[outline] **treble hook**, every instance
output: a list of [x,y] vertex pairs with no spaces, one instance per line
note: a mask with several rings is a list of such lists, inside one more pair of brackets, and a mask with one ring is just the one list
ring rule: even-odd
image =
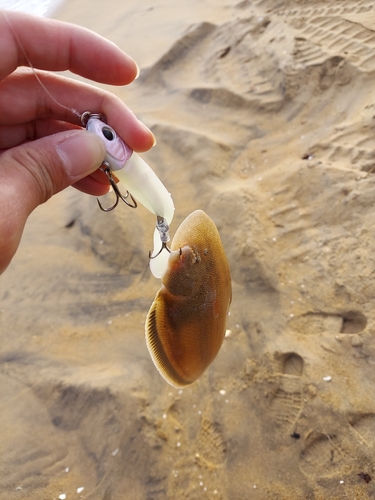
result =
[[[116,197],[116,201],[112,206],[108,208],[104,208],[98,198],[97,201],[99,206],[102,211],[107,212],[114,210],[117,206],[120,199],[127,205],[132,208],[137,208],[137,203],[131,194],[127,191],[125,195],[122,195],[116,183],[114,178],[113,178],[111,169],[108,163],[105,160],[100,168],[100,170],[104,172],[106,176],[109,181],[112,188],[115,193]],[[126,200],[129,196],[132,202],[131,204]]]
[[167,246],[167,242],[170,241],[169,230],[169,226],[164,217],[158,216],[157,217],[156,227],[159,232],[162,244],[161,248],[157,254],[153,256],[151,251],[149,251],[149,259],[153,259],[157,257],[161,253],[163,249],[165,249],[170,253],[171,253],[171,249]]

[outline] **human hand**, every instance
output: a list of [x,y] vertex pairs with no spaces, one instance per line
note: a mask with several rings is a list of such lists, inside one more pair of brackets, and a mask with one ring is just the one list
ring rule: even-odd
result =
[[[138,69],[134,61],[112,43],[85,29],[74,25],[13,12],[0,11],[0,255],[0,274],[8,266],[18,247],[26,220],[33,210],[52,196],[70,185],[87,193],[98,196],[106,193],[109,188],[106,178],[96,171],[105,157],[105,144],[99,137],[82,129],[79,117],[74,114],[71,109],[96,113],[103,113],[121,138],[135,151],[146,151],[154,145],[155,140],[152,134],[117,97],[110,93],[92,86],[57,75],[49,72],[67,70],[93,80],[114,85],[128,84],[136,78]],[[29,60],[48,91],[43,88],[30,68],[18,68],[29,65]]]

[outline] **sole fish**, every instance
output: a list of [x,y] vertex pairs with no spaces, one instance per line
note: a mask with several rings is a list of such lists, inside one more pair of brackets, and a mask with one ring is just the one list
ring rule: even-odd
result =
[[179,387],[191,384],[204,372],[216,356],[224,339],[227,318],[232,296],[230,268],[216,226],[209,216],[201,210],[197,210],[188,216],[178,228],[173,239],[167,268],[162,278],[162,284],[148,313],[146,323],[146,341],[152,359],[160,373],[172,386]]

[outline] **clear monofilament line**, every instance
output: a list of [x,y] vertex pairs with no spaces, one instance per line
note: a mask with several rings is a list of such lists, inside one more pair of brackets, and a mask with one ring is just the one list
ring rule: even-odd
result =
[[20,40],[11,23],[5,11],[0,12],[3,14],[8,25],[14,37],[26,60],[29,66],[32,71],[38,82],[53,102],[62,108],[71,112],[81,120],[81,113],[74,108],[70,108],[64,105],[57,101],[57,100],[48,90],[33,66],[25,50],[23,45]]

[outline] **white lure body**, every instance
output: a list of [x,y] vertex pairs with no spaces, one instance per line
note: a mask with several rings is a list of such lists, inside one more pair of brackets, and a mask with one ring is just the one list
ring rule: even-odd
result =
[[[105,119],[103,115],[86,112],[82,115],[82,121],[88,131],[92,132],[99,136],[104,141],[107,153],[105,158],[105,162],[115,174],[131,195],[151,212],[166,222],[169,227],[174,215],[174,204],[170,194],[155,173],[148,164],[125,143],[117,135],[114,129],[108,125],[101,118]],[[169,254],[168,252],[161,252],[155,257],[150,260],[150,267],[151,271],[155,277],[160,278],[166,271]],[[160,248],[161,242],[161,235],[159,230],[155,228],[154,237],[154,248],[152,253],[157,253]]]
[[[131,157],[127,162],[123,169],[116,171],[116,177],[123,183],[126,188],[134,197],[138,201],[157,216],[164,218],[169,226],[174,216],[174,204],[171,195],[149,165],[137,154],[133,153]],[[160,279],[166,269],[169,255],[165,250],[156,257],[150,260],[150,269],[153,275]],[[160,248],[160,233],[156,228],[154,234],[153,253],[156,253]]]
[[147,208],[150,212],[167,220],[168,224],[171,222],[174,212],[174,205],[170,194],[150,166],[137,154],[135,152],[121,170],[116,171],[116,177],[123,183],[126,188],[134,197],[138,201]]

